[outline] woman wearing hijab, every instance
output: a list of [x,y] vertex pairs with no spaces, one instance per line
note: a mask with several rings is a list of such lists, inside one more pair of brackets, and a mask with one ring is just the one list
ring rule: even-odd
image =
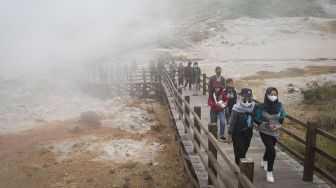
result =
[[229,144],[233,142],[234,151],[236,164],[239,165],[240,159],[246,157],[246,152],[248,151],[253,133],[253,112],[255,105],[255,103],[252,98],[252,90],[248,88],[243,88],[240,93],[239,101],[233,106],[230,126],[228,132],[229,137],[228,142]]
[[276,155],[275,146],[277,142],[279,135],[280,128],[284,121],[285,115],[284,108],[282,104],[278,99],[278,91],[275,87],[271,87],[266,90],[264,101],[265,102],[257,106],[255,114],[255,123],[258,125],[260,136],[266,148],[263,158],[261,162],[261,168],[262,166],[266,172],[267,170],[266,176],[267,182],[272,183],[274,182],[273,171],[273,167]]

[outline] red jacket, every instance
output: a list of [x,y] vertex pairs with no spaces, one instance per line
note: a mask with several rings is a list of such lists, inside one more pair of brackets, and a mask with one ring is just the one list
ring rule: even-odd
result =
[[[224,111],[225,107],[224,108],[217,106],[215,101],[214,98],[213,94],[215,93],[214,88],[210,93],[208,100],[208,104],[211,108],[211,111],[214,112],[219,112]],[[221,99],[223,101],[226,106],[227,104],[229,99],[226,94],[224,90],[224,89],[221,88],[219,92],[217,93],[216,94],[216,98],[218,103]]]

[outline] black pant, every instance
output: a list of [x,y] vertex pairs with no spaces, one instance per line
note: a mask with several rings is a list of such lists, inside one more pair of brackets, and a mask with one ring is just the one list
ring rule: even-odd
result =
[[178,83],[179,87],[181,84],[183,86],[184,79],[183,76],[179,76],[178,79]]
[[265,134],[261,132],[260,131],[260,136],[266,148],[263,158],[264,161],[267,161],[267,169],[269,172],[273,171],[273,167],[276,155],[275,146],[277,142],[277,139],[273,136]]
[[245,158],[246,156],[246,154],[250,145],[251,140],[253,133],[253,132],[252,128],[250,128],[245,131],[241,132],[236,131],[232,134],[233,148],[234,146],[235,161],[238,166],[241,158]]
[[184,86],[185,89],[188,84],[189,84],[189,90],[191,90],[191,80],[186,80],[186,82]]

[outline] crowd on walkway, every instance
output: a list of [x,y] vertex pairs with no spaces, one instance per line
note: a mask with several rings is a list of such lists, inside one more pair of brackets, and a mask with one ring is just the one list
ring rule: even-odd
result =
[[169,71],[171,79],[175,80],[177,75],[177,79],[178,87],[182,87],[186,90],[188,89],[191,91],[193,91],[193,95],[199,95],[200,89],[201,76],[202,74],[200,67],[198,66],[198,62],[193,62],[189,61],[188,63],[180,62],[173,60],[172,61],[169,66]]
[[[253,99],[253,91],[247,86],[238,92],[235,90],[233,79],[230,78],[226,79],[222,76],[222,71],[221,67],[215,67],[215,75],[209,78],[208,87],[208,104],[210,108],[210,115],[211,123],[215,123],[219,120],[219,141],[232,143],[235,157],[235,162],[238,166],[241,158],[245,158],[249,148],[253,134],[254,126],[259,132],[261,139],[265,146],[265,150],[264,155],[261,161],[261,166],[266,172],[266,181],[270,183],[274,182],[273,172],[273,168],[276,155],[275,145],[279,136],[280,128],[284,121],[285,115],[284,105],[279,100],[278,95],[278,91],[275,87],[270,87],[266,90],[263,103],[257,105]],[[188,62],[185,67],[182,62],[178,64],[173,61],[169,66],[169,72],[172,79],[175,79],[176,72],[178,79],[178,85],[186,89],[187,85],[189,90],[195,89],[194,95],[198,95],[201,74],[201,70],[198,66],[198,62]],[[228,139],[224,136],[226,124],[228,124]]]

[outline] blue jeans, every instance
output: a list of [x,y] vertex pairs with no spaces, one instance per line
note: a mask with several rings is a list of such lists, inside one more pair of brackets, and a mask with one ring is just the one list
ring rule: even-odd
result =
[[222,136],[224,136],[225,128],[225,113],[224,111],[218,112],[212,112],[210,111],[211,124],[212,123],[217,123],[218,116],[219,116],[220,122],[220,131],[219,135]]

